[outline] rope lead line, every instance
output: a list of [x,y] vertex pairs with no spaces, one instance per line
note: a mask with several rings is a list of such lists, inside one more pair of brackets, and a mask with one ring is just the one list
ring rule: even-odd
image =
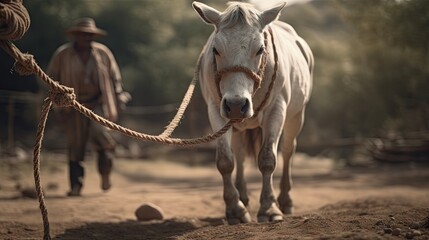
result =
[[169,137],[177,126],[178,126],[183,115],[192,97],[196,83],[198,79],[198,76],[200,68],[201,61],[203,54],[201,53],[198,59],[196,69],[194,73],[194,76],[183,99],[181,104],[176,114],[173,119],[170,123],[166,128],[163,133],[160,134],[159,137]]
[[48,116],[50,110],[52,106],[52,101],[48,98],[46,98],[43,103],[42,112],[39,123],[36,138],[36,142],[34,147],[33,156],[33,171],[35,183],[36,192],[38,197],[40,211],[41,211],[44,228],[44,235],[43,240],[51,240],[50,233],[50,229],[49,225],[48,214],[44,199],[44,196],[41,184],[40,175],[40,154],[46,123]]
[[87,117],[95,121],[104,126],[128,136],[143,140],[167,144],[182,145],[180,146],[193,145],[210,142],[218,138],[230,129],[234,121],[227,122],[224,127],[214,133],[199,138],[185,139],[173,138],[169,137],[174,130],[178,125],[191,99],[195,86],[196,81],[198,80],[197,76],[200,66],[201,56],[199,57],[196,70],[195,75],[189,86],[185,96],[175,117],[166,128],[164,132],[158,136],[145,134],[128,129],[110,121],[96,114],[78,102],[74,93],[74,89],[60,84],[49,77],[37,64],[32,55],[28,54],[23,54],[12,42],[5,40],[1,40],[0,45],[4,50],[16,60],[14,67],[16,71],[20,74],[26,75],[35,74],[50,87],[48,95],[43,104],[41,118],[39,122],[33,154],[33,169],[36,192],[37,194],[44,227],[44,240],[51,240],[48,215],[41,184],[40,171],[40,155],[44,134],[47,119],[53,104],[58,107],[72,107]]

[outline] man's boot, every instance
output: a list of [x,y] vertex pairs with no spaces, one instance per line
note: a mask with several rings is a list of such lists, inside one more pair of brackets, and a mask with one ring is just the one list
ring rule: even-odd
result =
[[81,162],[77,162],[69,161],[69,172],[70,188],[71,190],[66,194],[69,196],[80,196],[81,194],[81,190],[83,185],[84,169],[81,164]]
[[113,163],[113,159],[114,153],[111,151],[99,151],[98,154],[98,170],[101,176],[101,186],[102,190],[106,191],[110,189],[111,188],[110,175],[112,169]]

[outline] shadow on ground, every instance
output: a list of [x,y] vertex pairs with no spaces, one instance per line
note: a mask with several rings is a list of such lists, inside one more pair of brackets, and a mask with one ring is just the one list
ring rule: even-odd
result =
[[64,233],[56,236],[52,239],[90,239],[117,240],[119,235],[121,239],[127,239],[131,240],[136,239],[175,239],[180,236],[191,232],[202,227],[209,226],[225,225],[223,218],[205,218],[203,219],[171,219],[163,221],[142,222],[136,221],[127,221],[116,223],[99,223],[101,222],[87,223],[86,225],[74,228],[66,229]]

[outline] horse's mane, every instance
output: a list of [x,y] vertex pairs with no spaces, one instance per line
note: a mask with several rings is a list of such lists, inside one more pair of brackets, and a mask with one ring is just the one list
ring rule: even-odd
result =
[[239,24],[244,24],[252,26],[260,26],[260,18],[257,9],[253,7],[253,5],[246,3],[233,1],[228,3],[228,6],[224,13],[220,16],[220,20],[219,27],[224,28],[230,28]]

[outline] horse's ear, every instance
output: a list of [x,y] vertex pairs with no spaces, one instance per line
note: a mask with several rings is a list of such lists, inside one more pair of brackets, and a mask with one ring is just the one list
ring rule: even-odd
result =
[[284,2],[280,4],[279,5],[267,10],[263,11],[261,15],[261,20],[262,26],[265,26],[276,20],[277,20],[280,15],[281,10],[285,7],[286,3],[287,2]]
[[200,2],[194,1],[192,4],[192,5],[194,9],[206,23],[216,25],[219,21],[220,12],[213,8]]

